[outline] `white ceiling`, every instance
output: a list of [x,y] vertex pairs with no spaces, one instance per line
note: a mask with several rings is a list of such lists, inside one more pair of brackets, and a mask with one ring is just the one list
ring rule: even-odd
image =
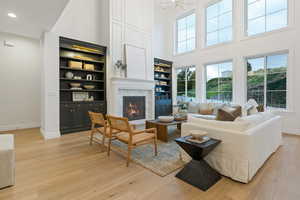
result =
[[[0,32],[5,32],[12,33],[29,37],[40,38],[41,34],[45,31],[50,30],[56,22],[69,0],[0,0]],[[11,18],[6,15],[10,12],[16,13],[17,18]]]

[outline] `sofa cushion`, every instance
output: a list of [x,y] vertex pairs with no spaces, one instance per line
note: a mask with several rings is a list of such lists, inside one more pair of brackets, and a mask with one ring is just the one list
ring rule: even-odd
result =
[[199,111],[199,105],[201,104],[194,102],[189,102],[188,105],[188,113],[192,113],[197,114]]
[[256,126],[268,120],[269,120],[276,116],[273,113],[269,112],[260,112],[262,113],[257,113],[252,115],[241,117],[237,117],[239,118],[235,119],[235,122],[247,122],[249,123],[251,128]]
[[209,120],[215,120],[216,118],[216,116],[214,115],[208,115],[194,114],[190,114],[192,115],[188,115],[191,117],[204,119]]
[[239,122],[225,121],[209,120],[198,117],[195,117],[195,115],[189,115],[188,122],[196,124],[200,126],[215,128],[220,129],[228,130],[233,131],[237,131],[242,132],[248,130],[250,127],[250,123],[245,121]]

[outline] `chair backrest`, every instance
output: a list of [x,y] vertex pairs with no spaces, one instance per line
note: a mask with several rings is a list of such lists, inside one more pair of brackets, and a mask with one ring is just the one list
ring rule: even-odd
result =
[[126,132],[131,132],[131,126],[130,126],[128,118],[119,117],[108,115],[107,117],[110,127],[113,129]]
[[104,116],[102,113],[97,113],[89,111],[88,114],[89,112],[89,116],[92,123],[95,124],[103,126],[105,126],[105,122],[106,124]]

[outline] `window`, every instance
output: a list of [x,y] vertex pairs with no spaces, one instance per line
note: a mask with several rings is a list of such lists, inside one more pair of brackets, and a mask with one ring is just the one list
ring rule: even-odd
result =
[[232,0],[223,0],[206,8],[206,46],[216,45],[217,44],[227,42],[232,40]]
[[287,84],[287,74],[288,58],[288,54],[281,54],[277,55],[273,55],[255,58],[247,59],[247,69],[248,73],[247,77],[248,99],[255,99],[258,103],[270,108],[286,108]]
[[232,62],[223,62],[225,63],[211,64],[206,66],[206,98],[208,102],[231,102],[232,100]]
[[256,35],[257,34],[271,31],[279,29],[287,26],[288,22],[288,0],[247,0],[247,11],[248,31],[247,29],[248,36]]
[[194,12],[193,14],[186,16],[177,20],[177,24],[176,27],[177,33],[176,38],[177,36],[176,43],[176,53],[178,54],[188,52],[194,50],[196,45],[196,16]]
[[176,73],[177,75],[177,101],[182,102],[187,102],[193,100],[196,96],[195,89],[196,83],[195,78],[196,74],[196,70],[195,66],[190,66],[192,67],[186,67],[177,69]]

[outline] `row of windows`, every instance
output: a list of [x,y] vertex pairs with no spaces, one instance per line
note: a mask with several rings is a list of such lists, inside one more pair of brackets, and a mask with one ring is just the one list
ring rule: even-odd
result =
[[[245,0],[247,7],[246,13],[247,27],[246,31],[248,36],[251,36],[283,28],[288,25],[288,0]],[[210,46],[222,43],[233,41],[233,0],[221,0],[211,5],[206,8],[206,46]],[[194,13],[177,20],[176,27],[176,53],[180,54],[194,50],[196,46],[196,14]]]
[[[288,54],[278,54],[276,55],[272,55],[246,59],[247,67],[247,99],[255,99],[260,104],[264,105],[265,107],[280,108],[287,108],[287,76]],[[222,62],[224,63],[210,64],[205,67],[206,87],[206,98],[208,102],[232,102],[233,84],[232,80],[233,74],[233,69],[232,62]],[[177,101],[188,101],[195,98],[195,66],[177,70]]]

